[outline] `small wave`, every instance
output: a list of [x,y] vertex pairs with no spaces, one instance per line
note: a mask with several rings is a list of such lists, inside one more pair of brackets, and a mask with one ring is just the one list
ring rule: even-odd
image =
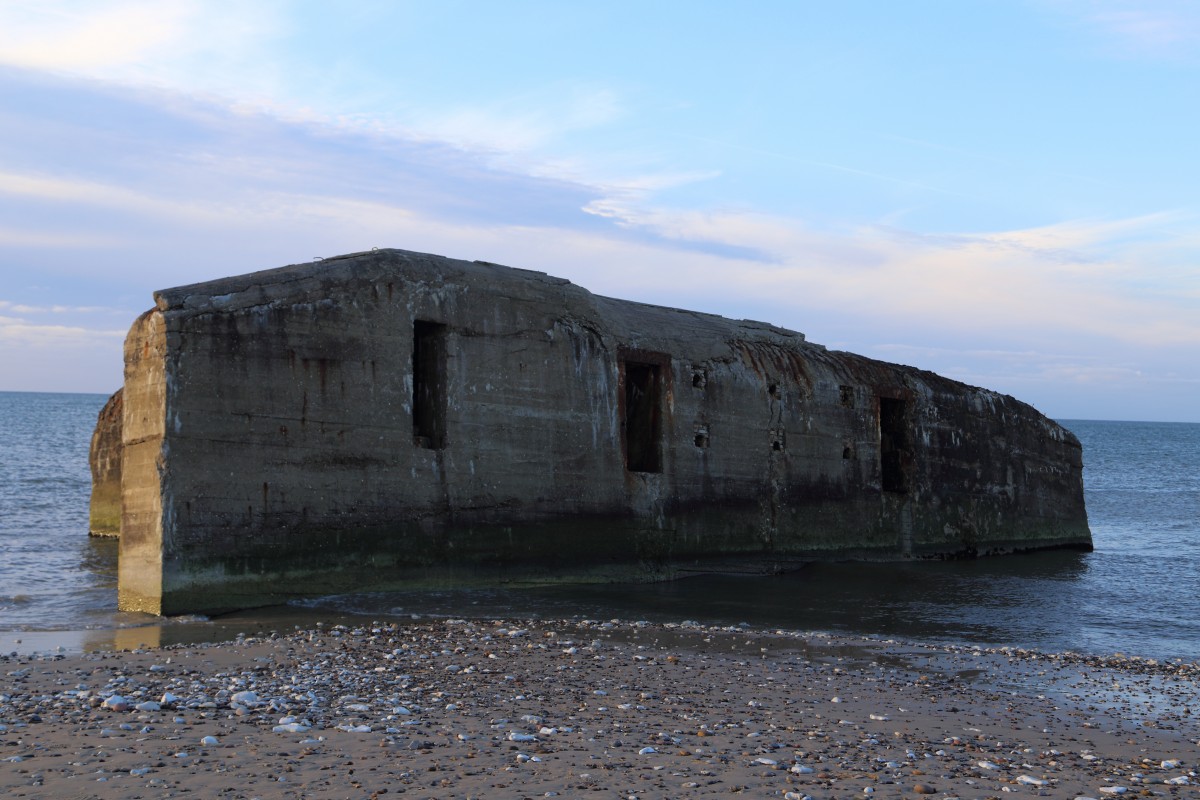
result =
[[[199,614],[187,614],[176,616],[168,617],[158,622],[151,624],[179,624],[183,625],[205,623],[211,622],[211,618],[207,616]],[[141,627],[139,626],[130,626],[133,627]]]

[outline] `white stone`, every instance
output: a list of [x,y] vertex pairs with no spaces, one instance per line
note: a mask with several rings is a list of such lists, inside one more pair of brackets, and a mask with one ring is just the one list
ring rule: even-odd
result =
[[127,700],[119,695],[114,694],[103,701],[102,706],[114,711],[126,711],[131,707],[131,703]]

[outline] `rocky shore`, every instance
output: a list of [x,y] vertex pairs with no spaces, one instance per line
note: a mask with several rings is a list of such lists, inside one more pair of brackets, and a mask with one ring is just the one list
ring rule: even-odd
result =
[[1129,796],[1191,797],[1200,783],[1200,705],[1196,665],[1128,658],[943,647],[744,628],[622,622],[456,621],[345,625],[250,637],[223,644],[63,656],[0,656],[0,792],[10,798],[343,798],[722,797],[843,798],[1047,796],[1060,798]]

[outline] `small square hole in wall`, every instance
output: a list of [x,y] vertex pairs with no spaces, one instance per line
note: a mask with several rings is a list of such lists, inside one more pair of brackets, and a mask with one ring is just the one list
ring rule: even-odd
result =
[[842,455],[843,459],[853,459],[856,455],[855,443],[851,440],[847,439],[843,441],[843,450]]
[[697,448],[704,449],[709,448],[709,433],[707,427],[704,427],[695,429],[694,439],[694,443]]
[[770,433],[771,451],[775,452],[782,451],[785,449],[785,432],[782,430],[772,430]]
[[855,404],[854,387],[846,385],[841,385],[839,388],[839,399],[842,406],[849,408],[854,408]]
[[693,371],[692,382],[692,387],[701,389],[705,388],[707,384],[707,372],[703,369],[696,369]]
[[781,393],[779,384],[775,383],[771,383],[768,387],[768,391],[769,395],[773,398],[779,398]]

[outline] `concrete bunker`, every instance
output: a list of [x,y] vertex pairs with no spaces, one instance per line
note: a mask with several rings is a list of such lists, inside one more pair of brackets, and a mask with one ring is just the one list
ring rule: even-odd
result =
[[468,584],[654,580],[708,571],[779,572],[818,559],[939,558],[1054,547],[1089,548],[1078,441],[1066,429],[1012,398],[909,367],[827,350],[793,331],[762,323],[600,297],[543,273],[398,250],[379,250],[156,292],[156,306],[136,321],[128,336],[120,440],[120,607],[163,614],[219,611],[340,591]]

